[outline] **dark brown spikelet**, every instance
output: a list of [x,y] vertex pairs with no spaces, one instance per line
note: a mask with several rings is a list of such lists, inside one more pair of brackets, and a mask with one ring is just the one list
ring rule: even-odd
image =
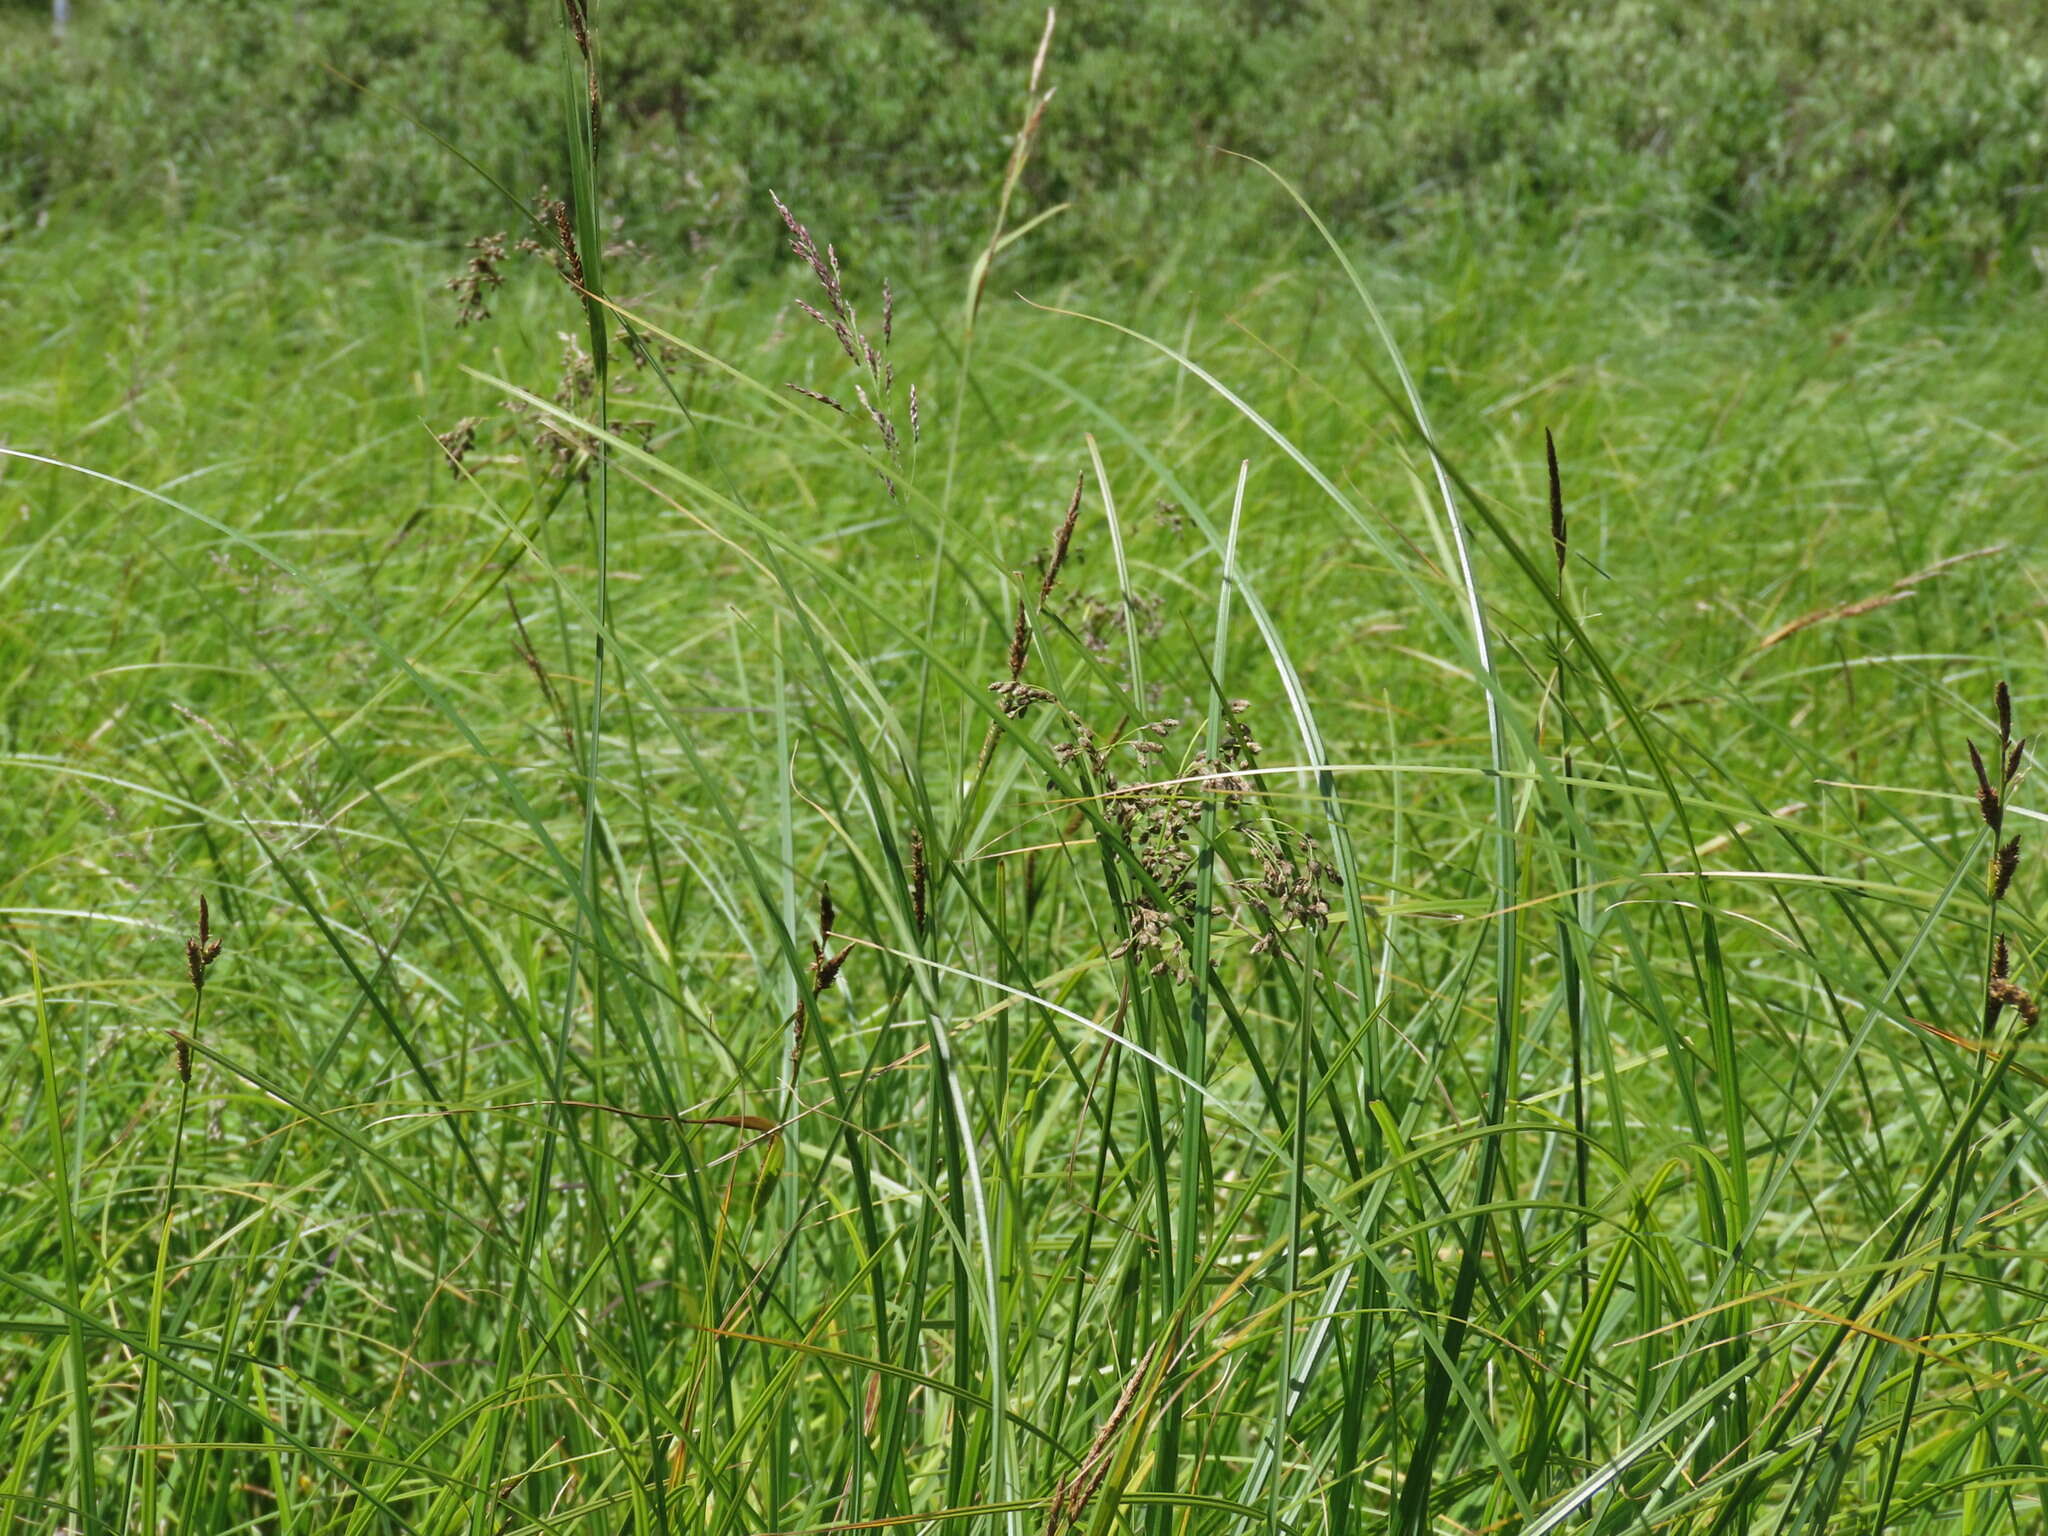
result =
[[833,986],[844,963],[854,947],[849,943],[827,959],[821,954],[813,969],[813,983],[814,995],[819,995]]
[[181,1083],[189,1084],[192,1076],[192,1054],[190,1041],[183,1033],[171,1032],[174,1048],[174,1064],[177,1075]]
[[793,1081],[801,1064],[805,1041],[808,1012],[808,1000],[800,998],[791,1017],[790,1026],[792,1042],[789,1057],[789,1073]]
[[1125,1382],[1117,1400],[1072,1474],[1058,1483],[1049,1501],[1045,1536],[1059,1536],[1078,1522],[1098,1490],[1111,1464],[1113,1447],[1136,1402],[1138,1390],[1147,1375],[1159,1346],[1155,1344],[1148,1350]]
[[2003,1013],[2004,1005],[1996,989],[2009,978],[2010,956],[2006,936],[2002,932],[1994,937],[1989,980],[1984,1013],[1984,1035],[1989,1038]]
[[1971,761],[1978,783],[1978,804],[1982,818],[1987,826],[1996,833],[2002,829],[2003,806],[1998,792],[1990,783],[1982,755],[1972,740],[1968,745]]
[[1995,704],[2001,744],[2006,744],[2011,742],[2012,713],[2009,687],[2005,680],[2001,679],[1995,686]]
[[1008,655],[1009,678],[1013,681],[1020,679],[1028,657],[1030,638],[1029,620],[1024,603],[1020,599],[1016,606],[1013,630]]
[[435,434],[436,439],[449,463],[452,478],[461,478],[463,461],[474,447],[478,428],[482,423],[482,418],[472,416],[463,418],[446,432]]
[[1568,532],[1562,495],[1560,471],[1552,432],[1546,427],[1545,439],[1548,479],[1550,519],[1558,584],[1561,594],[1568,555]]
[[477,321],[489,319],[488,296],[505,281],[498,266],[506,258],[506,233],[500,232],[472,240],[467,248],[472,252],[462,273],[443,285],[457,296],[459,310],[456,325],[460,327]]
[[843,404],[828,394],[791,382],[786,385],[787,388],[814,401],[821,403],[842,414],[846,414],[847,408]]
[[209,906],[203,893],[199,898],[198,936],[184,941],[188,977],[195,993],[203,989],[207,970],[221,955],[222,941],[211,933]]
[[2023,738],[2008,746],[2002,774],[2003,783],[2009,786],[2016,777],[2022,763],[2027,745],[2027,739]]
[[1052,548],[1038,594],[1038,605],[1041,609],[1054,588],[1067,555],[1080,511],[1085,483],[1085,471],[1079,475],[1062,522],[1056,532]]
[[833,930],[836,919],[836,911],[828,884],[820,884],[818,903],[818,933],[821,942],[827,938]]
[[591,130],[595,136],[601,129],[602,105],[592,49],[588,17],[584,0],[563,0],[572,35],[581,55],[585,67]]
[[2021,1017],[2025,1026],[2030,1028],[2036,1025],[2039,1019],[2039,1007],[2025,990],[2005,978],[1995,978],[1990,982],[1989,993],[1992,1002],[2013,1008]]
[[551,206],[551,214],[560,247],[567,264],[567,275],[572,284],[580,290],[584,285],[584,270],[567,203],[556,199]]
[[1994,861],[1994,874],[1992,899],[1997,902],[2005,898],[2014,877],[2019,859],[2021,838],[2016,835],[1998,849]]
[[924,840],[921,832],[913,830],[910,836],[911,869],[910,874],[912,914],[914,927],[920,934],[925,930],[927,922],[928,867]]

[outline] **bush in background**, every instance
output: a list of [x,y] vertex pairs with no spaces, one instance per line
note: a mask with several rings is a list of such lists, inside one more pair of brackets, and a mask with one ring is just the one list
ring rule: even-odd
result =
[[[1268,158],[1348,231],[1385,238],[1452,225],[1555,237],[1592,225],[1632,239],[1673,234],[1793,277],[1915,272],[1953,278],[2027,269],[2041,221],[2048,114],[2048,14],[2017,0],[1954,6],[1923,0],[1781,0],[1708,8],[1666,0],[1572,7],[1550,0],[1361,4],[1102,0],[1064,16],[1050,71],[1060,96],[1025,190],[1032,208],[1074,200],[1055,259],[1078,265],[1184,237],[1267,248],[1275,221],[1271,192],[1210,152],[1217,145]],[[549,0],[281,4],[242,0],[81,0],[71,37],[53,45],[40,4],[0,10],[0,206],[13,221],[68,203],[155,207],[168,214],[463,236],[505,217],[432,140],[339,74],[416,114],[523,196],[562,176],[525,147],[552,142],[560,95],[558,7]],[[988,191],[1007,153],[1042,16],[1019,4],[848,0],[597,0],[617,209],[643,244],[754,262],[777,250],[769,187],[865,252],[957,259],[984,238]]]

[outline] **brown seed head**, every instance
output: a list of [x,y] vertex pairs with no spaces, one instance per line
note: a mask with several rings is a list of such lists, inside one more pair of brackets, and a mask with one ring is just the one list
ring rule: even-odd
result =
[[443,285],[456,294],[459,303],[458,326],[489,318],[488,294],[504,282],[497,265],[506,257],[506,234],[501,232],[472,240],[468,247],[473,253],[467,260],[464,272]]
[[921,832],[914,830],[910,833],[911,875],[911,898],[914,927],[922,934],[927,924],[928,869],[925,845]]
[[2016,777],[2022,764],[2028,740],[2023,738],[2012,743],[2007,750],[2002,773],[2002,783],[2008,787]]
[[1149,1371],[1159,1347],[1157,1343],[1148,1350],[1124,1384],[1117,1399],[1073,1473],[1057,1485],[1049,1504],[1045,1536],[1058,1536],[1079,1521],[1098,1490],[1111,1464],[1113,1446],[1136,1404],[1138,1391]]
[[1038,596],[1038,606],[1042,608],[1056,582],[1067,555],[1077,522],[1085,484],[1085,472],[1079,474],[1067,509],[1060,525],[1056,531],[1051,554],[1041,584]]
[[1992,899],[1996,901],[2003,900],[2008,891],[2017,868],[2020,850],[2020,837],[2016,835],[1998,849],[1994,859],[1994,874]]
[[1968,745],[1971,761],[1978,783],[1978,802],[1981,816],[1987,826],[1996,832],[2002,829],[2002,804],[1997,790],[1993,788],[1988,777],[1982,755],[1972,740]]
[[846,413],[846,407],[829,395],[792,382],[784,386],[797,393],[827,406],[842,414]]
[[195,992],[203,989],[207,970],[220,956],[223,942],[211,933],[210,910],[206,897],[202,894],[198,897],[198,937],[186,939],[184,946],[189,980]]
[[1008,654],[1008,667],[1010,679],[1014,681],[1020,679],[1028,657],[1030,641],[1030,629],[1028,616],[1023,602],[1019,600],[1016,606],[1013,631]]
[[813,995],[821,994],[833,986],[845,961],[850,954],[853,946],[849,944],[828,958],[821,956],[813,968]]
[[1545,439],[1549,494],[1550,520],[1559,590],[1562,591],[1568,551],[1568,531],[1563,502],[1558,461],[1551,430],[1545,428]]
[[789,1072],[793,1080],[801,1063],[806,1033],[808,1012],[808,1001],[800,997],[790,1020],[790,1027],[792,1042],[789,1057]]
[[824,940],[832,932],[836,918],[836,913],[828,884],[821,884],[819,892],[818,907],[818,929],[820,940]]
[[898,447],[898,437],[894,426],[890,419],[873,405],[862,385],[855,383],[855,394],[875,426],[886,451],[894,457]]
[[1998,978],[1990,982],[1989,993],[1992,1002],[2011,1007],[2019,1013],[2026,1026],[2030,1028],[2037,1024],[2039,1019],[2039,1007],[2025,990],[2006,979]]
[[192,1065],[191,1042],[183,1034],[173,1031],[172,1036],[174,1048],[174,1067],[181,1083],[189,1084],[192,1074]]
[[1995,1029],[2006,1005],[1998,994],[1998,987],[2008,980],[2010,967],[2010,953],[2005,935],[1999,932],[1994,939],[1988,987],[1985,1004],[1983,1029],[1987,1040]]
[[434,435],[449,463],[452,477],[460,479],[464,460],[475,444],[477,429],[482,423],[482,418],[472,416],[461,419],[447,432]]
[[580,290],[584,285],[584,270],[567,202],[553,199],[549,210],[562,254],[567,264],[567,276],[572,284]]
[[2001,744],[2009,743],[2011,739],[2012,714],[2009,687],[2005,680],[2001,679],[1995,686],[1995,704]]

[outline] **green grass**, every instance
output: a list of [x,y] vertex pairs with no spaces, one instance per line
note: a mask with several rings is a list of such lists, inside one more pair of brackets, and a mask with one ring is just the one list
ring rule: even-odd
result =
[[[1241,266],[1188,249],[1016,301],[999,269],[962,365],[959,269],[895,273],[893,459],[851,397],[852,365],[789,301],[825,302],[800,266],[750,285],[659,261],[608,260],[603,288],[668,362],[650,370],[624,345],[556,406],[564,345],[592,348],[584,307],[537,262],[514,267],[488,323],[455,330],[445,247],[198,229],[174,235],[59,219],[0,248],[0,581],[1,991],[0,1506],[21,1531],[768,1532],[851,1524],[992,1532],[1085,1531],[2035,1531],[2043,1516],[2041,1085],[2012,1007],[1983,1040],[1988,934],[2007,933],[2019,986],[2040,982],[2034,869],[1994,909],[1965,738],[1994,741],[1993,683],[2009,678],[2023,735],[2048,705],[2034,531],[2044,442],[2035,294],[1774,290],[1674,245],[1428,241],[1355,252],[1447,467],[1441,481],[1363,300],[1306,225],[1285,260]],[[1571,544],[1560,596],[1546,515],[1543,429],[1556,432]],[[183,951],[204,894],[225,949],[196,996]],[[1078,474],[1084,493],[1070,557],[1042,604],[1040,566]],[[1779,630],[1991,545],[1880,607]],[[843,969],[821,988],[812,944],[826,886]],[[846,291],[878,331],[881,277],[850,251]],[[1028,708],[1000,710],[1021,604]],[[457,475],[430,435],[485,418]],[[540,425],[599,455],[557,469]],[[1247,167],[1239,195],[1298,217]],[[195,1038],[188,1104],[171,1032]]]

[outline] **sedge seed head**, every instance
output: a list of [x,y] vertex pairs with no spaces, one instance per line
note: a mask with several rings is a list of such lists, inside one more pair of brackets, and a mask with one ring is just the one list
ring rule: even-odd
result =
[[927,925],[928,869],[925,843],[921,832],[914,830],[910,833],[911,875],[911,902],[914,927],[921,933]]
[[850,954],[853,946],[849,944],[827,959],[822,953],[813,968],[813,995],[821,994],[833,986],[844,963]]
[[1550,520],[1557,576],[1561,588],[1565,571],[1568,551],[1568,531],[1563,502],[1558,460],[1552,432],[1546,427],[1545,439],[1548,479]]
[[1995,832],[2001,830],[2003,806],[1998,792],[1993,786],[1988,776],[1983,758],[1975,743],[1971,741],[1968,745],[1972,766],[1978,783],[1977,799],[1981,817],[1989,828]]
[[2013,1008],[2020,1015],[2026,1026],[2030,1028],[2037,1024],[2039,1019],[2039,1007],[2028,992],[2005,978],[1994,978],[1989,987],[1989,995],[1992,1002]]
[[2012,839],[2000,846],[1994,858],[1994,875],[1992,899],[1996,901],[2003,900],[2008,892],[2018,866],[2021,838],[2016,834]]

